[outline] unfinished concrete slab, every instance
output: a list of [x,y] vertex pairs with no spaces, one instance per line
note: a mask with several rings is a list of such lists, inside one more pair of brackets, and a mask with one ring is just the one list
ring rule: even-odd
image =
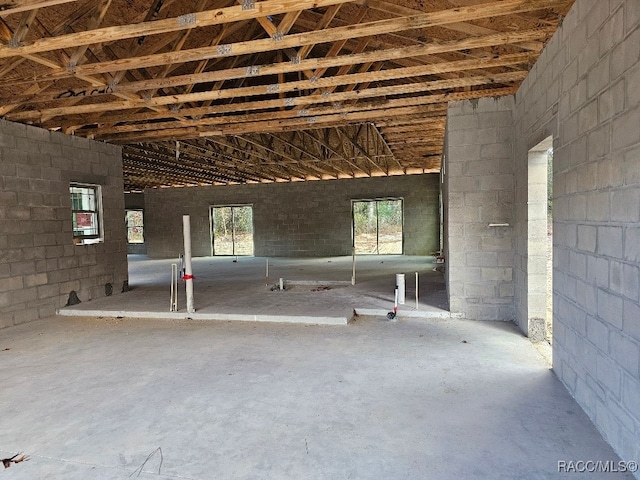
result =
[[[1,451],[4,457],[22,450],[32,459],[2,472],[14,480],[49,478],[114,480],[131,478],[204,479],[484,479],[491,478],[546,479],[559,477],[558,462],[619,460],[528,340],[512,324],[476,322],[453,319],[409,320],[397,323],[359,319],[347,327],[221,322],[165,321],[59,317],[5,329],[0,340],[0,371],[4,385],[0,403],[3,431]],[[615,479],[633,478],[621,472]]]
[[[193,259],[196,313],[187,313],[183,282],[179,282],[179,312],[170,312],[171,264],[179,260],[150,260],[146,257],[131,255],[129,259],[129,277],[132,290],[124,295],[102,298],[60,309],[62,315],[160,318],[206,320],[233,320],[330,324],[347,324],[355,315],[384,316],[393,309],[396,274],[404,273],[406,290],[405,305],[399,305],[398,317],[449,317],[448,304],[443,275],[435,270],[434,257],[390,255],[356,257],[356,285],[351,285],[353,257],[291,258],[269,258],[269,277],[267,282],[267,259],[259,257],[201,257]],[[415,302],[415,275],[418,271],[418,307]],[[279,278],[283,278],[284,290],[279,289]]]

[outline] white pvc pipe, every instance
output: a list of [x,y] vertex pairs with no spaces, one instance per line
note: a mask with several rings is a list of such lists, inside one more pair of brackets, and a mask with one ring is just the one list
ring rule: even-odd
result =
[[419,308],[418,293],[419,292],[418,285],[418,272],[415,272],[415,294],[416,310],[420,309]]
[[394,313],[397,313],[398,305],[398,286],[396,286],[394,293]]
[[279,281],[279,288],[281,291],[285,289],[284,288],[283,278],[280,278]]
[[186,289],[187,313],[195,313],[194,302],[194,294],[193,277],[191,257],[191,243],[190,220],[190,215],[183,215],[183,225],[184,247],[184,260],[185,272],[184,277]]
[[399,304],[404,305],[405,303],[405,274],[396,274],[396,284],[398,291],[398,300]]
[[171,265],[171,294],[170,311],[173,312],[177,311],[177,299],[178,293],[177,289],[178,275],[178,266],[176,262]]
[[351,284],[355,286],[356,280],[356,259],[355,246],[352,250],[352,275]]
[[265,281],[265,285],[268,286],[269,282],[269,260],[267,257],[266,262],[266,272]]

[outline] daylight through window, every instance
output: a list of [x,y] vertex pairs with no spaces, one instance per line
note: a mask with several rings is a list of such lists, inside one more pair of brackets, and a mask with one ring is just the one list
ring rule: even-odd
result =
[[101,241],[102,230],[100,225],[101,221],[101,194],[100,187],[95,185],[71,184],[70,189],[73,231],[73,236],[75,244],[81,244],[96,243]]
[[142,210],[126,210],[127,240],[129,244],[140,244],[144,243],[144,233],[143,214]]

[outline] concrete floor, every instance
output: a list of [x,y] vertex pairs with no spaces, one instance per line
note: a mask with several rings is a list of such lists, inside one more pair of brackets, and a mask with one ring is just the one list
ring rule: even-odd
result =
[[[351,285],[352,257],[308,258],[269,258],[269,288],[266,284],[266,259],[258,257],[239,257],[236,263],[233,257],[200,257],[193,260],[196,314],[187,314],[183,282],[179,282],[179,313],[169,313],[171,264],[177,260],[150,260],[145,256],[130,255],[129,260],[129,280],[132,290],[126,294],[92,300],[61,310],[63,315],[78,315],[196,319],[268,321],[308,323],[345,324],[353,317],[354,310],[360,314],[383,316],[393,309],[396,273],[405,273],[406,303],[399,306],[399,319],[411,316],[432,317],[450,316],[443,274],[435,271],[434,257],[388,255],[382,256],[358,256],[356,262],[356,286]],[[419,304],[417,310],[415,302],[415,272],[419,273]],[[286,287],[284,291],[271,291],[282,277]],[[299,285],[307,281],[310,285]]]
[[[567,473],[558,473],[558,461],[619,461],[531,344],[512,324],[445,319],[408,319],[396,323],[359,318],[348,326],[294,325],[266,323],[58,317],[0,330],[0,373],[2,377],[0,454],[4,457],[22,450],[32,459],[2,471],[3,479],[233,479],[438,479],[532,479],[567,478]],[[609,475],[605,478],[628,479],[628,474]],[[586,478],[604,478],[601,473]]]

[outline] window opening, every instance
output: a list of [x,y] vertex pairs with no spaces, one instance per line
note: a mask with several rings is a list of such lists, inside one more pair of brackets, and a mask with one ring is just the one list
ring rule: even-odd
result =
[[216,256],[229,255],[236,255],[249,256],[254,254],[253,229],[253,210],[251,205],[233,205],[231,206],[213,206],[210,213],[211,221],[212,251],[212,255]]
[[100,186],[96,185],[76,184],[70,184],[70,190],[74,244],[85,244],[96,243],[102,241],[102,220],[101,216],[102,212],[101,191]]
[[403,199],[372,199],[370,200],[356,200],[352,202],[353,226],[353,244],[356,254],[403,254]]
[[143,210],[126,210],[127,242],[130,244],[144,244],[144,227]]

